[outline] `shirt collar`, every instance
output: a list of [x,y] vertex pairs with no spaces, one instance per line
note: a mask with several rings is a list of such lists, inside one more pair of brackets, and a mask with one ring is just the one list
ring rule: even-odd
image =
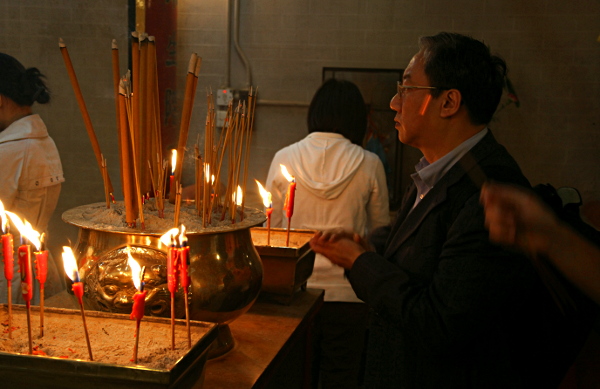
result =
[[452,167],[458,161],[489,132],[487,127],[463,142],[443,157],[431,164],[423,156],[415,168],[416,172],[410,175],[418,190],[416,203],[424,197],[427,193]]

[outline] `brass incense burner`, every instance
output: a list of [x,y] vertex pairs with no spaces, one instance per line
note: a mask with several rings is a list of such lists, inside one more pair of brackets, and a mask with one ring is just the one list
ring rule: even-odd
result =
[[[73,249],[80,269],[80,276],[85,286],[84,297],[86,305],[95,310],[130,314],[135,290],[127,263],[127,247],[131,247],[132,256],[146,269],[144,280],[147,292],[145,314],[155,316],[170,317],[170,293],[167,287],[166,248],[159,239],[167,231],[135,231],[121,226],[113,227],[91,223],[87,215],[106,207],[105,202],[70,209],[61,215],[64,221],[80,228],[77,243]],[[232,348],[234,343],[228,324],[248,310],[257,298],[262,286],[263,270],[260,258],[253,244],[250,228],[263,223],[266,219],[263,213],[246,207],[245,213],[250,215],[242,222],[214,228],[198,229],[188,229],[186,233],[190,250],[189,274],[191,281],[188,296],[190,319],[218,323],[219,335],[208,357],[212,358],[224,354]],[[185,296],[181,286],[176,294],[176,318],[185,318]]]

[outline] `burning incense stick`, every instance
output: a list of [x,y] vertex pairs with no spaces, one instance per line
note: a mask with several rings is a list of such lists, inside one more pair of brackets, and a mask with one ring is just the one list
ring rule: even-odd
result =
[[105,198],[106,204],[106,208],[109,209],[110,207],[110,195],[108,191],[108,183],[107,185],[108,175],[106,159],[103,155],[101,155],[102,161],[101,167],[102,171],[102,175],[104,183]]
[[174,221],[174,227],[177,227],[179,224],[180,211],[181,207],[182,193],[182,187],[183,186],[178,183],[176,183],[176,188],[175,200]]
[[[83,117],[85,126],[93,148],[99,168],[102,170],[101,165],[102,161],[100,147],[84,100],[68,51],[66,45],[61,37],[59,40],[59,47],[63,57],[71,83],[75,93],[79,107]],[[109,193],[113,193],[113,188],[109,177],[107,183]]]
[[202,158],[199,152],[199,147],[198,140],[194,146],[195,177],[195,191],[194,195],[196,210],[196,214],[199,215],[201,214],[201,207],[200,203],[201,199],[201,191],[200,189],[203,182],[202,174],[203,172],[202,166],[203,166]]

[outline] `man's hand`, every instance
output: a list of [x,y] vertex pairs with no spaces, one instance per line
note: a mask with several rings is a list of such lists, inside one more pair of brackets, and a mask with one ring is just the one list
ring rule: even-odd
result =
[[332,263],[342,267],[347,270],[351,269],[357,257],[369,249],[368,243],[357,234],[340,230],[334,230],[325,232],[317,232],[310,241],[310,246],[315,252],[323,255],[329,259]]
[[490,240],[498,243],[515,246],[531,254],[547,253],[558,225],[558,220],[551,210],[532,192],[513,186],[490,183],[486,183],[482,189],[481,196],[481,201],[485,208],[485,222],[490,234]]

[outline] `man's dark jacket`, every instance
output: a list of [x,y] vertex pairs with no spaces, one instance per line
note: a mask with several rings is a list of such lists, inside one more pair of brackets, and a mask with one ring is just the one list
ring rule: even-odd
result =
[[489,243],[482,207],[479,202],[479,189],[485,178],[530,187],[528,182],[511,156],[489,133],[449,170],[411,212],[417,194],[414,186],[408,190],[396,221],[390,226],[374,231],[370,239],[377,251],[361,254],[347,274],[357,296],[369,304],[374,313],[369,335],[365,388],[550,388],[558,385],[588,333],[589,321],[570,310],[566,316],[561,313],[529,259]]

